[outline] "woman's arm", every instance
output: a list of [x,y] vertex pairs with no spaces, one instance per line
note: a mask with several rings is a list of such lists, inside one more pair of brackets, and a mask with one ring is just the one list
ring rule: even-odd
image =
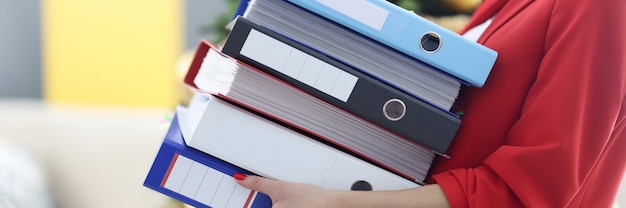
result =
[[310,207],[315,208],[324,207],[328,208],[333,207],[357,207],[361,208],[374,207],[449,207],[445,194],[438,185],[428,185],[418,188],[404,190],[390,191],[348,191],[328,190],[312,185],[285,182],[254,176],[250,176],[244,177],[241,175],[235,178],[243,179],[237,181],[240,185],[269,195],[272,200],[274,208],[279,208]]

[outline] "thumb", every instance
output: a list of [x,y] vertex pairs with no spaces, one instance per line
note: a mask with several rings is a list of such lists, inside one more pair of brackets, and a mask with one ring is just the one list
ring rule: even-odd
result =
[[252,175],[247,175],[239,173],[235,173],[235,178],[237,183],[242,186],[249,189],[264,193],[271,196],[273,195],[275,191],[279,190],[280,185],[282,182],[275,180]]

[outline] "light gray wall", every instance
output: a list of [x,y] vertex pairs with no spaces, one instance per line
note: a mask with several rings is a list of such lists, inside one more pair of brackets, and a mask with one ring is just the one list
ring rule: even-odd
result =
[[24,97],[41,98],[42,94],[41,85],[42,87],[41,74],[42,69],[41,53],[40,0],[0,0],[0,97]]
[[228,6],[226,0],[185,0],[185,21],[184,25],[185,29],[185,50],[194,50],[202,38],[212,41],[214,36],[203,31],[202,30],[203,27],[211,25],[215,17],[225,14],[228,14]]

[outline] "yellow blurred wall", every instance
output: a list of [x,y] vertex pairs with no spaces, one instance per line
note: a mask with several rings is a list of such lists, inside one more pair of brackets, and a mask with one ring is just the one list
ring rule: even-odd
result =
[[176,102],[176,89],[180,83],[175,77],[175,62],[182,49],[182,3],[178,0],[42,0],[43,49],[44,69],[43,75],[45,99],[54,102],[67,102],[85,104],[145,106],[173,106]]

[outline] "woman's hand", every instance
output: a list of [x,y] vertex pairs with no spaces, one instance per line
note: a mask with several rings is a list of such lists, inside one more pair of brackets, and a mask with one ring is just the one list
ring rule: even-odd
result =
[[315,208],[324,207],[341,207],[337,202],[332,200],[337,197],[338,191],[334,191],[328,190],[312,185],[286,182],[268,179],[256,176],[248,176],[237,174],[235,176],[237,183],[244,187],[264,193],[270,196],[272,200],[273,208],[289,208],[300,207],[304,208],[309,207]]
[[447,199],[439,185],[427,185],[423,187],[403,190],[385,191],[351,191],[331,190],[323,189],[317,186],[307,184],[293,183],[280,181],[254,176],[247,176],[236,172],[235,177],[238,184],[249,189],[255,190],[267,194],[272,200],[273,208],[306,208],[310,207],[315,208],[323,207],[327,208],[338,207],[438,207],[449,207]]

